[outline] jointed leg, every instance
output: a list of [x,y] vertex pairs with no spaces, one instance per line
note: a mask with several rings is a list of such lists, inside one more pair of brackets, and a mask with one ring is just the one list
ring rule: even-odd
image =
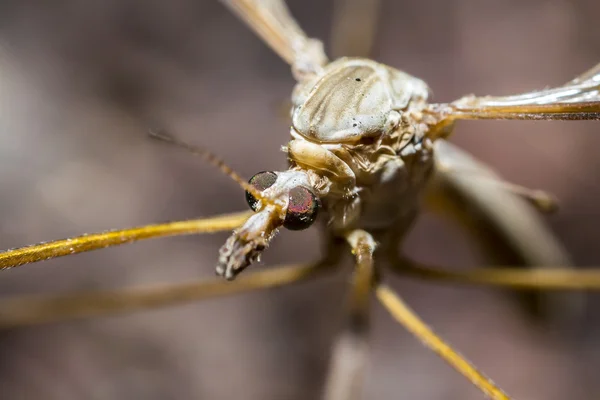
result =
[[[468,235],[476,250],[489,260],[491,269],[499,269],[512,265],[521,269],[529,269],[545,265],[550,269],[575,269],[570,255],[558,239],[548,227],[543,217],[530,206],[532,202],[539,209],[548,211],[555,206],[551,196],[507,183],[486,164],[448,142],[441,140],[435,143],[436,173],[426,196],[428,209],[451,223],[456,224]],[[579,321],[585,312],[586,302],[584,293],[548,293],[534,288],[510,294],[530,317],[543,324],[567,324]]]
[[132,288],[109,291],[78,293],[56,296],[23,296],[10,299],[0,300],[0,329],[53,322],[67,319],[87,317],[149,309],[210,298],[281,286],[304,281],[326,272],[339,263],[340,253],[339,243],[329,240],[325,242],[324,258],[319,262],[307,265],[277,267],[246,274],[235,282],[229,282],[218,279],[207,280],[142,288]]
[[438,336],[402,301],[400,297],[395,294],[393,290],[385,285],[379,284],[376,290],[376,294],[379,300],[395,319],[420,340],[426,346],[435,352],[483,392],[490,398],[496,400],[509,400],[510,398],[488,378],[480,372],[462,356],[455,351]]
[[324,400],[346,400],[362,398],[362,386],[368,352],[369,310],[370,298],[375,274],[373,256],[376,245],[372,237],[366,232],[358,230],[349,234],[346,238],[356,258],[356,266],[351,284],[344,324],[342,332],[338,336],[334,345],[329,372],[324,393]]
[[249,273],[241,277],[234,283],[216,279],[151,287],[140,287],[109,291],[78,293],[56,296],[27,296],[4,300],[0,300],[0,329],[40,324],[70,319],[128,312],[146,309],[151,309],[188,302],[280,286],[304,281],[331,270],[331,264],[318,263],[316,264],[287,266]]
[[243,224],[252,212],[243,212],[207,218],[172,222],[162,224],[148,225],[134,228],[91,234],[9,250],[0,253],[0,269],[8,269],[31,263],[45,260],[124,244],[147,239],[171,236],[217,232],[236,228]]
[[331,34],[331,53],[332,59],[336,59],[340,57],[357,57],[372,58],[377,31],[381,6],[381,0],[335,0]]
[[440,173],[445,173],[451,175],[461,175],[471,180],[472,184],[474,180],[481,185],[488,185],[500,189],[518,196],[524,199],[541,212],[546,213],[554,213],[558,208],[558,201],[555,196],[542,190],[529,188],[515,183],[509,182],[498,176],[483,172],[480,168],[475,168],[456,166],[452,166],[438,163],[437,167]]
[[240,18],[268,45],[284,60],[291,65],[296,79],[302,79],[307,75],[311,75],[319,71],[328,61],[323,49],[322,43],[316,39],[308,38],[291,14],[284,0],[220,0],[227,6]]
[[434,281],[467,284],[499,286],[519,290],[541,289],[546,290],[569,290],[573,291],[590,290],[600,290],[600,269],[587,269],[583,270],[540,268],[524,270],[517,267],[512,268],[506,267],[500,269],[482,268],[460,271],[453,271],[439,267],[428,266],[405,258],[391,263],[392,270],[402,275],[413,276]]

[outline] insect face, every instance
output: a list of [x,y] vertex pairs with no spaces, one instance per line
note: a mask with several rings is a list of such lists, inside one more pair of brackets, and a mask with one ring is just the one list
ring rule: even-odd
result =
[[241,228],[233,232],[221,249],[216,273],[231,280],[244,269],[257,260],[281,226],[291,230],[301,230],[309,228],[316,219],[321,206],[321,202],[312,184],[308,173],[300,170],[289,170],[281,172],[262,171],[254,175],[249,181],[265,197],[265,201],[257,199],[252,193],[246,192],[246,199],[250,208],[256,212]]
[[[316,219],[321,205],[320,199],[316,195],[313,190],[305,186],[297,185],[288,190],[287,202],[287,206],[285,210],[285,216],[283,220],[283,226],[290,230],[304,230],[311,226]],[[277,173],[269,171],[264,171],[256,174],[249,180],[249,183],[259,190],[264,191],[270,188],[277,183]],[[246,199],[249,206],[253,211],[258,211],[259,201],[250,193],[246,191]]]

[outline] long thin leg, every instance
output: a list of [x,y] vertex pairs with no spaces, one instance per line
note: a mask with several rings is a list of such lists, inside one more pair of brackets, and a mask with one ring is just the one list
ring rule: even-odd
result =
[[280,286],[304,281],[331,270],[330,259],[315,264],[287,266],[250,273],[241,277],[234,283],[224,281],[220,279],[203,280],[178,284],[173,284],[150,287],[143,287],[109,291],[78,293],[56,296],[25,296],[0,301],[0,329],[54,322],[62,320],[134,311],[162,307],[171,305]]
[[[512,265],[524,269],[546,266],[552,269],[573,269],[573,261],[567,250],[547,225],[543,217],[519,195],[493,181],[503,181],[501,177],[488,166],[463,150],[444,140],[434,142],[434,154],[436,170],[426,197],[429,210],[461,228],[470,238],[475,250],[482,254],[489,263],[486,267],[497,269]],[[528,314],[539,322],[565,326],[580,322],[584,314],[587,302],[583,293],[550,293],[533,289],[510,294]],[[552,201],[546,202],[543,195],[533,202],[551,206]],[[535,192],[531,194],[529,202],[536,196]],[[462,173],[449,173],[450,169]]]
[[0,329],[59,321],[74,318],[87,317],[161,307],[198,300],[279,286],[303,281],[315,277],[339,264],[341,249],[340,242],[330,237],[325,241],[324,256],[320,262],[309,265],[286,266],[247,274],[234,283],[224,281],[217,279],[142,288],[133,288],[109,291],[78,293],[56,296],[24,296],[0,301]]
[[68,255],[75,254],[108,247],[116,246],[141,240],[170,236],[217,232],[234,229],[242,225],[252,213],[248,212],[242,212],[201,219],[171,222],[163,224],[150,225],[133,228],[86,235],[29,246],[10,250],[0,253],[0,270],[8,269],[31,263]]
[[379,300],[395,319],[414,335],[426,346],[435,352],[490,398],[496,400],[509,400],[510,398],[487,377],[480,372],[468,361],[454,350],[438,336],[418,317],[414,311],[410,309],[394,291],[386,285],[380,284],[376,290],[376,294]]
[[376,245],[373,239],[367,232],[358,230],[348,235],[346,239],[350,245],[356,258],[356,267],[351,284],[343,329],[337,338],[333,348],[330,367],[323,395],[324,400],[349,400],[362,398],[362,389],[368,354],[369,313],[370,295],[372,290],[375,271],[374,268],[373,255]]
[[227,6],[242,20],[274,51],[291,66],[297,79],[301,79],[306,75],[311,75],[319,71],[328,61],[323,49],[322,43],[318,40],[309,38],[290,13],[285,1],[281,0],[220,0]]
[[400,274],[418,277],[423,279],[464,284],[485,285],[503,287],[519,290],[528,290],[535,289],[569,291],[594,290],[600,290],[600,269],[571,270],[563,269],[537,268],[525,270],[517,268],[504,267],[497,269],[479,268],[461,271],[453,271],[438,267],[434,267],[406,259],[391,264],[392,270]]
[[500,177],[487,174],[479,169],[457,165],[449,165],[438,163],[436,166],[440,174],[455,175],[462,175],[463,179],[468,179],[470,184],[473,186],[475,181],[492,186],[496,189],[500,189],[520,197],[527,201],[539,211],[545,213],[552,213],[558,210],[558,199],[553,195],[545,191],[537,189],[533,189],[507,181]]
[[340,57],[360,57],[371,58],[378,26],[379,14],[381,4],[381,0],[334,0],[334,14],[332,23],[331,38],[331,54],[333,59]]

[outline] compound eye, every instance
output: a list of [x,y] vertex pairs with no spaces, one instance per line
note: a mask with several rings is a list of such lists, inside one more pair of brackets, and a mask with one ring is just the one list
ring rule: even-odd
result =
[[[277,176],[274,172],[268,171],[263,171],[257,173],[249,179],[249,183],[253,186],[258,190],[262,192],[270,187],[276,182]],[[253,211],[257,211],[258,200],[250,193],[247,190],[245,193],[247,203]]]
[[301,230],[306,229],[312,225],[316,218],[321,205],[319,198],[308,188],[301,186],[293,187],[289,192],[289,198],[286,216],[283,224],[285,228],[292,230]]

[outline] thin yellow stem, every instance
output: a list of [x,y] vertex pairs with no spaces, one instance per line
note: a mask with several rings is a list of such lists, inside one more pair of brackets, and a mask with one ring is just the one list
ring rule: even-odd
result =
[[468,361],[462,356],[454,350],[430,329],[403,301],[400,297],[396,295],[392,289],[384,285],[379,285],[376,290],[376,294],[379,300],[395,319],[414,335],[426,346],[432,350],[464,376],[487,396],[494,400],[509,400],[510,398],[487,377],[480,372]]
[[392,264],[392,270],[400,274],[412,276],[428,280],[465,284],[499,286],[519,290],[541,289],[548,290],[571,290],[575,291],[588,290],[600,290],[600,269],[587,269],[583,270],[539,268],[529,269],[521,269],[505,267],[482,267],[470,270],[454,271],[422,264],[407,260]]
[[135,241],[170,236],[217,232],[236,228],[242,225],[252,212],[241,212],[243,213],[228,214],[215,217],[150,225],[126,229],[86,235],[13,249],[0,253],[0,270],[13,268],[30,263],[83,252],[130,243]]
[[58,296],[35,296],[19,297],[0,301],[0,328],[8,328],[45,323],[74,318],[87,317],[161,307],[187,302],[269,288],[304,281],[314,277],[323,272],[332,270],[324,262],[319,264],[288,266],[245,274],[233,283],[220,279],[204,280],[188,283],[174,284],[152,287],[130,288],[119,290],[71,294]]

